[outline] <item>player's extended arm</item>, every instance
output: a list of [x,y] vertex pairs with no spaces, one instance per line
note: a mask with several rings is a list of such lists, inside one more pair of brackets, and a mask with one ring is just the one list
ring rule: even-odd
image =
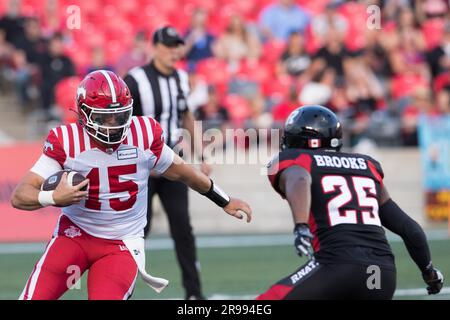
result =
[[40,188],[45,179],[39,175],[30,171],[25,176],[12,193],[11,204],[14,208],[24,210],[31,211],[36,210],[49,205],[61,206],[65,206],[77,203],[84,199],[88,193],[87,191],[79,191],[88,184],[89,180],[87,179],[74,187],[69,185],[67,182],[67,173],[64,173],[59,184],[54,191],[41,191]]
[[174,160],[168,169],[162,174],[165,178],[182,182],[189,186],[192,189],[207,197],[221,207],[222,207],[225,212],[239,219],[243,219],[243,215],[238,211],[241,211],[245,213],[247,217],[247,222],[250,222],[252,217],[252,211],[249,205],[243,201],[235,198],[231,198],[224,193],[218,186],[213,183],[213,181],[200,171],[187,164],[178,156],[174,154]]
[[432,264],[430,251],[425,234],[420,225],[406,214],[390,197],[387,189],[383,187],[381,195],[379,216],[380,215],[381,224],[391,231],[399,235],[403,240],[410,255],[421,271],[424,280],[429,285],[428,290],[429,294],[434,294],[439,293],[443,285],[443,277],[439,270],[435,269]]
[[298,166],[293,166],[284,170],[281,174],[279,181],[279,188],[284,194],[290,206],[295,224],[294,232],[295,238],[295,245],[297,252],[300,256],[304,255],[309,257],[313,256],[311,242],[313,236],[310,231],[308,224],[311,202],[311,177],[307,170]]

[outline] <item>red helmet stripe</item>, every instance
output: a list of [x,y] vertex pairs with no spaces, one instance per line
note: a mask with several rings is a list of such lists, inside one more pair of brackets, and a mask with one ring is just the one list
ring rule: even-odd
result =
[[112,80],[110,76],[107,71],[103,70],[101,70],[99,71],[103,74],[107,81],[109,86],[112,98],[112,102],[115,103],[117,102],[117,98],[115,88]]

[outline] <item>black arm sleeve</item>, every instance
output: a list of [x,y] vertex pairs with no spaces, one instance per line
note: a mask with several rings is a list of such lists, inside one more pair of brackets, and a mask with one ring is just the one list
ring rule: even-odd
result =
[[133,99],[133,115],[136,116],[143,116],[143,112],[141,103],[139,90],[137,82],[134,78],[134,77],[128,74],[124,77],[124,81],[127,85],[130,90],[131,95]]
[[380,217],[382,225],[391,231],[397,234],[402,238],[411,257],[423,273],[426,269],[426,268],[431,262],[430,252],[425,233],[419,224],[411,218],[390,198],[387,202],[380,207]]

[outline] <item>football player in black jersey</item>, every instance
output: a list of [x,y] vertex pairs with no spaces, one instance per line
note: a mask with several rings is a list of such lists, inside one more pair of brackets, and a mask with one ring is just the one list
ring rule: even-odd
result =
[[293,273],[272,286],[256,299],[392,299],[396,286],[396,273],[394,257],[385,235],[384,227],[401,236],[411,257],[420,269],[429,294],[438,294],[443,285],[443,274],[432,265],[428,244],[422,228],[401,209],[390,197],[383,183],[383,170],[377,161],[366,155],[340,152],[342,144],[342,127],[336,115],[326,107],[318,106],[302,106],[290,114],[286,122],[280,153],[271,162],[268,166],[269,179],[274,189],[289,202],[294,221],[295,248],[300,256],[306,256],[310,258],[308,262]]

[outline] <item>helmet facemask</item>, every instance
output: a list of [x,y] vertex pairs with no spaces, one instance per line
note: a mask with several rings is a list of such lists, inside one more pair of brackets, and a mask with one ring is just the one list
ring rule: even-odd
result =
[[129,105],[121,107],[104,109],[105,108],[99,108],[91,107],[83,103],[80,108],[81,113],[80,118],[81,125],[85,128],[88,134],[99,141],[108,145],[121,143],[126,137],[131,124],[133,100]]

